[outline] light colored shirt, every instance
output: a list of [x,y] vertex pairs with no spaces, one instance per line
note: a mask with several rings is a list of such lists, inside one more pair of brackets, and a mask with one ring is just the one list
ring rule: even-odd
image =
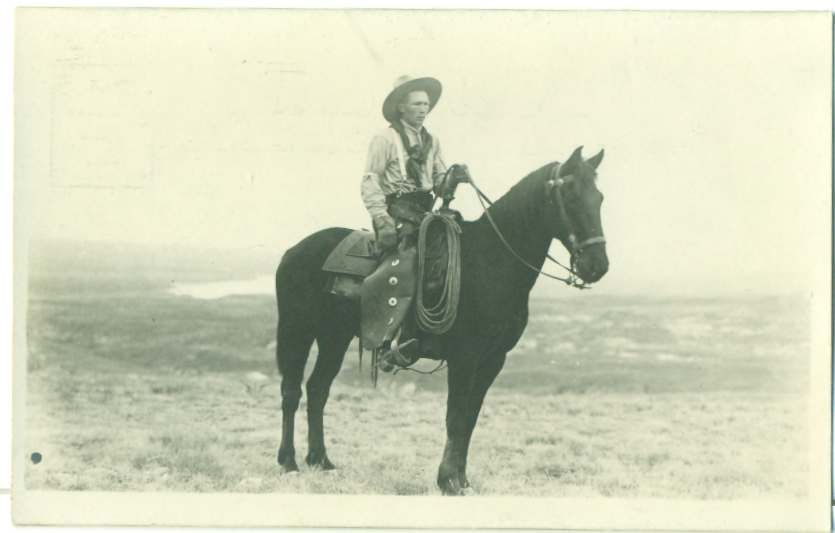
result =
[[[405,173],[405,167],[408,156],[408,152],[395,128],[388,127],[373,137],[369,148],[365,172],[362,179],[361,188],[362,199],[372,218],[387,213],[386,196],[390,194],[435,190],[441,183],[447,169],[442,157],[438,136],[431,134],[432,146],[427,156],[426,165],[421,168],[419,188]],[[418,130],[406,123],[401,121],[404,126],[406,135],[412,145],[423,143]]]

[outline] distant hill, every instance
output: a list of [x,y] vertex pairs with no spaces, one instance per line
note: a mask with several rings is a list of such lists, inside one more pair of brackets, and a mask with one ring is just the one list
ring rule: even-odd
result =
[[182,245],[138,244],[130,243],[52,240],[37,240],[30,243],[29,256],[29,273],[32,280],[54,277],[77,277],[96,276],[108,278],[139,278],[151,281],[208,281],[245,278],[273,273],[284,250],[279,249],[249,248],[228,249]]
[[[149,286],[158,286],[162,283],[243,280],[273,274],[285,249],[285,242],[271,247],[259,246],[239,247],[172,244],[144,244],[102,241],[31,240],[29,254],[29,275],[32,282],[41,283],[50,278],[74,278],[80,280],[90,276],[103,280],[142,281]],[[575,299],[589,300],[597,296],[639,297],[656,300],[660,298],[766,298],[770,296],[796,296],[809,297],[808,291],[800,291],[794,286],[769,286],[766,290],[738,285],[709,284],[695,280],[692,284],[672,283],[661,278],[650,283],[636,281],[634,284],[610,283],[608,277],[588,291],[581,291],[569,288],[564,284],[541,276],[532,293],[533,298]],[[559,275],[564,274],[552,264],[546,263],[543,270]]]

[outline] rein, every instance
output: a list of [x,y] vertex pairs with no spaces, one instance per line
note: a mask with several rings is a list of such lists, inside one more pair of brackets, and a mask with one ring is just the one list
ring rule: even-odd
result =
[[[566,266],[546,252],[546,258],[568,272],[568,277],[562,277],[554,275],[532,265],[517,253],[507,241],[490,213],[488,207],[494,204],[476,185],[468,172],[469,184],[474,190],[485,215],[499,239],[505,247],[517,260],[530,269],[546,277],[565,283],[570,286],[580,289],[591,289],[591,287],[581,280],[573,267],[576,259],[584,248],[593,244],[605,243],[605,237],[601,236],[592,237],[578,243],[571,223],[566,211],[559,189],[565,182],[562,178],[553,177],[548,181],[549,187],[549,195],[554,197],[559,209],[559,214],[561,221],[569,231],[569,241],[571,245],[571,266]],[[456,166],[454,165],[446,172],[448,173]]]

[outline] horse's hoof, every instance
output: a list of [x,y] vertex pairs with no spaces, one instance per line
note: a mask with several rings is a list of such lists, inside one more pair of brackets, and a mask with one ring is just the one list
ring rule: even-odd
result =
[[441,486],[441,490],[443,495],[448,496],[461,496],[464,492],[457,480],[449,480]]
[[295,453],[286,451],[279,449],[277,456],[277,462],[281,469],[282,473],[296,472],[299,470],[295,460]]
[[325,471],[335,470],[336,466],[332,463],[326,455],[319,457],[308,455],[306,459],[306,463],[311,467]]
[[459,475],[459,483],[462,489],[468,489],[470,488],[470,484],[466,475],[462,473],[462,474]]
[[438,485],[443,495],[450,496],[458,496],[463,495],[463,489],[457,477],[453,476],[451,477],[443,478],[439,477],[438,481]]
[[331,462],[325,458],[325,459],[316,463],[310,464],[311,467],[319,470],[326,471],[332,471],[338,468]]

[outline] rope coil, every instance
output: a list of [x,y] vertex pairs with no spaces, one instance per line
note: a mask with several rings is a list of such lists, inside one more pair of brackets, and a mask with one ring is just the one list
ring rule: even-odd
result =
[[[447,332],[454,324],[457,314],[461,284],[461,258],[460,237],[461,229],[453,218],[442,214],[430,213],[421,222],[418,235],[418,284],[415,310],[418,323],[423,330],[429,333],[439,335]],[[437,302],[430,306],[425,304],[425,285],[427,241],[430,224],[439,223],[444,224],[444,232],[447,251],[447,266],[441,293]]]

